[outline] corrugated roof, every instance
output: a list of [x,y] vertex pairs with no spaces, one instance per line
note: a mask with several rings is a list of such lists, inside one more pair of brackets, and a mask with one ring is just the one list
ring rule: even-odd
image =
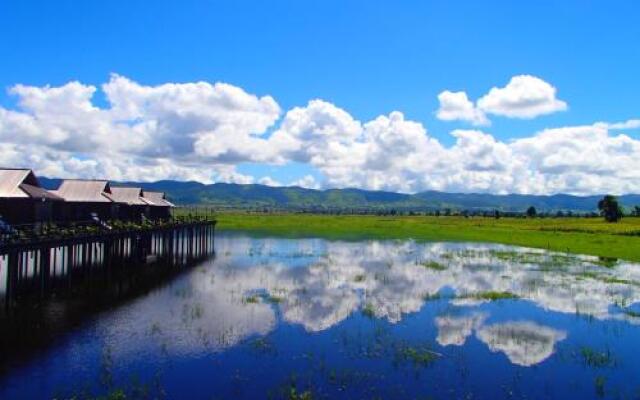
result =
[[110,198],[111,191],[108,182],[103,180],[64,180],[58,190],[52,192],[61,197],[66,201],[75,202],[100,202],[98,203],[113,202]]
[[36,177],[30,169],[16,169],[4,168],[0,170],[0,197],[7,198],[28,198],[31,196],[26,192],[19,186],[22,184],[28,184],[34,187],[40,187]]
[[55,201],[62,201],[62,198],[40,187],[35,186],[24,183],[19,186],[22,191],[26,193],[30,197],[36,199],[45,199]]
[[149,201],[151,205],[155,206],[170,207],[175,207],[175,205],[168,201],[165,197],[165,193],[161,192],[154,192],[144,191],[143,194],[144,199]]
[[142,198],[143,192],[141,188],[129,187],[111,187],[111,194],[110,198],[114,201],[120,203],[124,203],[130,205],[148,205],[149,203]]

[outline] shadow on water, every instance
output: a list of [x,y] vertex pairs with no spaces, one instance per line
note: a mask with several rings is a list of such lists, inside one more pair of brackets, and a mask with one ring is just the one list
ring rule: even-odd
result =
[[98,317],[101,312],[107,312],[160,288],[196,266],[214,258],[213,230],[178,230],[159,233],[137,234],[123,236],[116,240],[58,244],[36,248],[30,247],[7,250],[0,258],[0,276],[3,282],[0,292],[3,301],[0,310],[0,376],[12,369],[29,362],[33,357],[63,338],[65,334],[80,326],[89,319]]

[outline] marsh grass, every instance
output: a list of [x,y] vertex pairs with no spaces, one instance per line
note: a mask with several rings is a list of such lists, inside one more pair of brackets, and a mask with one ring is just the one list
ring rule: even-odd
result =
[[246,296],[248,297],[243,298],[243,303],[246,304],[256,304],[260,302],[260,296],[253,294],[255,295]]
[[420,263],[421,266],[427,269],[433,270],[436,271],[442,271],[447,269],[447,265],[446,267],[445,265],[432,260],[430,261],[425,261]]
[[283,302],[284,300],[284,298],[279,296],[273,295],[268,295],[267,297],[266,295],[266,300],[268,303],[275,304],[279,304]]
[[470,297],[483,300],[496,301],[510,299],[517,299],[520,297],[515,294],[510,292],[504,291],[505,292],[497,291],[488,291],[484,292],[476,293]]
[[[216,216],[219,230],[234,230],[253,231],[260,234],[279,235],[290,237],[320,237],[351,240],[360,239],[407,239],[437,241],[461,241],[502,243],[557,251],[591,255],[603,257],[599,262],[605,266],[611,265],[614,258],[640,262],[640,248],[637,237],[628,233],[640,231],[640,218],[625,218],[617,223],[607,223],[599,218],[538,218],[534,219],[504,218],[496,219],[490,218],[438,217],[412,216],[387,218],[373,216],[338,216],[303,214],[256,214],[224,213]],[[560,260],[551,258],[549,268]],[[511,257],[505,253],[502,257]]]
[[400,344],[396,350],[396,356],[398,360],[411,363],[416,367],[424,367],[429,366],[439,359],[441,355],[433,351],[425,345],[412,346],[407,344]]
[[615,359],[609,350],[603,351],[599,351],[589,347],[585,346],[580,348],[579,352],[582,362],[587,366],[593,368],[603,368],[612,367],[616,365],[616,361]]
[[596,395],[600,398],[604,398],[605,396],[605,390],[606,378],[600,375],[595,377],[594,382],[594,386]]
[[366,303],[362,309],[361,311],[364,316],[371,319],[375,318],[375,310],[374,306],[370,303]]

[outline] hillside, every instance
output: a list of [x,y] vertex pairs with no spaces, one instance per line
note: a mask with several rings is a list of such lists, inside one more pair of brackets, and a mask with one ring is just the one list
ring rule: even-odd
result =
[[[139,186],[147,190],[165,191],[172,201],[182,205],[206,205],[224,208],[270,208],[298,210],[315,210],[328,209],[361,210],[391,209],[420,211],[449,208],[455,210],[483,210],[522,211],[531,205],[540,211],[552,212],[560,211],[590,212],[596,210],[597,201],[603,196],[577,196],[562,194],[549,196],[508,194],[502,195],[471,193],[449,193],[434,191],[428,191],[412,195],[391,192],[354,189],[339,189],[317,190],[294,187],[273,187],[256,184],[243,185],[237,184],[218,183],[207,185],[196,182],[184,182],[165,180],[151,183],[133,182],[121,182],[122,185]],[[624,195],[619,198],[624,206],[630,208],[640,204],[640,195]],[[41,178],[41,183],[45,188],[56,189],[60,183],[59,179]]]

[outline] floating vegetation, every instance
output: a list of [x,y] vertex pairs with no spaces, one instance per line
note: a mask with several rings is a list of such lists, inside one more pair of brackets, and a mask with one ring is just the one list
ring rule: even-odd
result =
[[362,314],[366,317],[371,318],[375,318],[375,310],[372,304],[371,303],[367,303],[362,309]]
[[243,299],[243,303],[248,304],[256,304],[260,302],[260,297],[257,295],[252,295],[247,297],[246,297]]
[[447,269],[447,266],[444,265],[435,261],[425,261],[427,262],[422,262],[419,264],[425,268],[437,271],[442,271]]
[[601,266],[607,268],[612,268],[616,266],[618,262],[618,258],[602,257],[598,257],[597,261],[593,261],[593,264]]
[[607,283],[621,284],[634,285],[640,285],[637,281],[633,281],[625,279],[616,278],[616,277],[607,276],[602,278],[602,282],[603,281]]
[[161,334],[161,329],[159,324],[158,322],[154,322],[151,327],[150,331],[151,335]]
[[276,349],[272,341],[265,337],[259,337],[249,342],[250,349],[257,353],[262,354],[272,354],[276,353]]
[[635,318],[640,318],[640,312],[629,309],[624,309],[623,312],[626,315]]
[[606,379],[604,376],[598,375],[594,380],[594,382],[595,392],[598,397],[603,398],[605,395],[605,389]]
[[587,366],[595,368],[600,368],[613,367],[616,363],[614,358],[609,350],[603,351],[598,351],[589,347],[584,346],[580,348],[580,356],[584,364]]
[[433,351],[424,345],[418,346],[402,345],[397,348],[397,356],[399,360],[412,363],[415,367],[425,367],[430,365],[438,359],[442,355]]
[[300,393],[298,393],[297,389],[293,386],[292,386],[289,393],[288,398],[290,400],[312,400],[313,398],[312,392],[308,390]]
[[354,277],[354,282],[361,282],[365,281],[366,277],[364,274],[359,274]]
[[487,291],[485,292],[481,292],[473,295],[472,297],[478,299],[493,301],[508,299],[515,299],[520,298],[515,294],[510,292],[504,291]]
[[278,304],[283,302],[284,300],[284,298],[279,296],[274,295],[270,295],[266,297],[266,301],[273,304]]
[[433,294],[427,293],[423,295],[423,300],[426,301],[434,301],[442,299],[444,297],[439,293],[435,293]]
[[204,309],[202,305],[200,304],[194,304],[191,309],[191,318],[194,319],[201,319],[204,314]]

